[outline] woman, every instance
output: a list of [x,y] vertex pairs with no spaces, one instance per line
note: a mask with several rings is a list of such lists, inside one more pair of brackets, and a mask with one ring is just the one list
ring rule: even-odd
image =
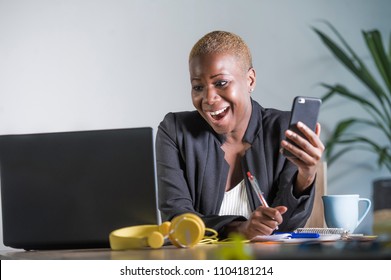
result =
[[[277,229],[284,231],[290,231],[304,225],[312,210],[316,172],[316,165],[320,161],[324,148],[320,138],[320,124],[314,132],[300,122],[299,128],[309,140],[303,138],[288,129],[290,113],[262,107],[250,97],[256,85],[256,77],[249,48],[239,36],[225,31],[215,31],[207,34],[194,45],[189,56],[189,64],[192,102],[197,111],[188,112],[168,113],[160,124],[157,132],[156,149],[159,195],[159,207],[163,220],[169,220],[182,213],[191,212],[198,214],[203,220],[206,226],[216,229],[222,239],[232,232],[238,232],[249,238],[259,235],[270,235]],[[270,207],[261,206],[258,198],[251,188],[247,175],[248,170],[256,177]],[[282,155],[281,149],[285,149],[297,157],[288,159]],[[292,139],[299,147],[294,146],[285,141],[285,137]]]

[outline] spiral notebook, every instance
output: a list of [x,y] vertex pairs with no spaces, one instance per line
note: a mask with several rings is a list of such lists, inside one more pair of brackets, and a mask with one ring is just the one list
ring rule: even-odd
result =
[[327,238],[332,239],[334,236],[336,240],[342,239],[347,240],[352,240],[365,241],[378,239],[376,235],[366,235],[359,233],[350,233],[346,230],[342,228],[299,228],[294,232],[301,233],[319,233],[321,237],[321,238],[325,239]]
[[336,234],[341,236],[348,233],[347,232],[347,231],[342,228],[299,228],[295,230],[295,232],[300,233],[317,233],[321,235],[329,235]]

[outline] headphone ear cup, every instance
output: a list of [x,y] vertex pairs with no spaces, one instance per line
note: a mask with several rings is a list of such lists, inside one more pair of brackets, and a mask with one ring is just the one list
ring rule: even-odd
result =
[[167,237],[169,234],[170,229],[171,225],[171,222],[167,221],[158,226],[158,231],[152,232],[148,237],[148,244],[150,247],[155,249],[160,248],[163,246],[165,237]]
[[148,235],[147,240],[148,244],[150,247],[155,249],[160,248],[163,246],[164,242],[164,237],[162,233],[158,231],[155,231]]
[[161,235],[159,232],[159,227],[156,225],[142,225],[140,226],[136,226],[126,227],[115,230],[110,233],[109,238],[110,245],[111,249],[116,250],[122,250],[140,248],[147,246],[151,246],[150,243],[154,246],[158,246],[161,242],[163,246],[164,239],[163,237],[163,242],[159,241],[159,237],[155,234],[155,232]]
[[204,236],[205,232],[205,227],[204,223],[200,217],[194,214],[190,213],[185,213],[174,218],[171,222],[171,226],[169,236],[170,241],[177,247],[193,247],[201,241]]
[[159,225],[159,232],[162,233],[163,236],[168,236],[170,231],[171,226],[171,222],[167,221],[163,222],[163,223]]

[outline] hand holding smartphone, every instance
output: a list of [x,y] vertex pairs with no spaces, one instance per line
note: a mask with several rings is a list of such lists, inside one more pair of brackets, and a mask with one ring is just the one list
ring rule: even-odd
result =
[[[298,129],[297,124],[299,121],[303,123],[307,126],[312,130],[315,131],[317,121],[320,109],[321,104],[322,102],[320,98],[310,97],[298,96],[294,98],[291,111],[291,116],[289,125],[288,129],[296,133],[305,139],[307,137]],[[283,154],[288,157],[296,157],[292,154],[284,149]],[[287,138],[286,137],[286,141],[296,146],[298,146],[294,142]]]

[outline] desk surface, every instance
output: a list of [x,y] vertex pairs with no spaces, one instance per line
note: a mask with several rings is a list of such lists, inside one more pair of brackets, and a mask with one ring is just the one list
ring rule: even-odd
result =
[[[113,251],[109,249],[87,249],[65,250],[24,251],[20,250],[0,251],[0,259],[5,260],[71,260],[175,260],[204,260],[235,259],[238,251],[235,244],[201,244],[191,248],[177,248],[173,246],[166,246],[160,249],[152,249],[148,248],[135,250]],[[296,244],[286,243],[261,243],[241,244],[239,250],[244,253],[252,259],[281,259],[285,260],[296,259],[328,259],[333,260],[338,259],[391,259],[391,242],[366,242],[338,241],[336,242],[316,242]]]

